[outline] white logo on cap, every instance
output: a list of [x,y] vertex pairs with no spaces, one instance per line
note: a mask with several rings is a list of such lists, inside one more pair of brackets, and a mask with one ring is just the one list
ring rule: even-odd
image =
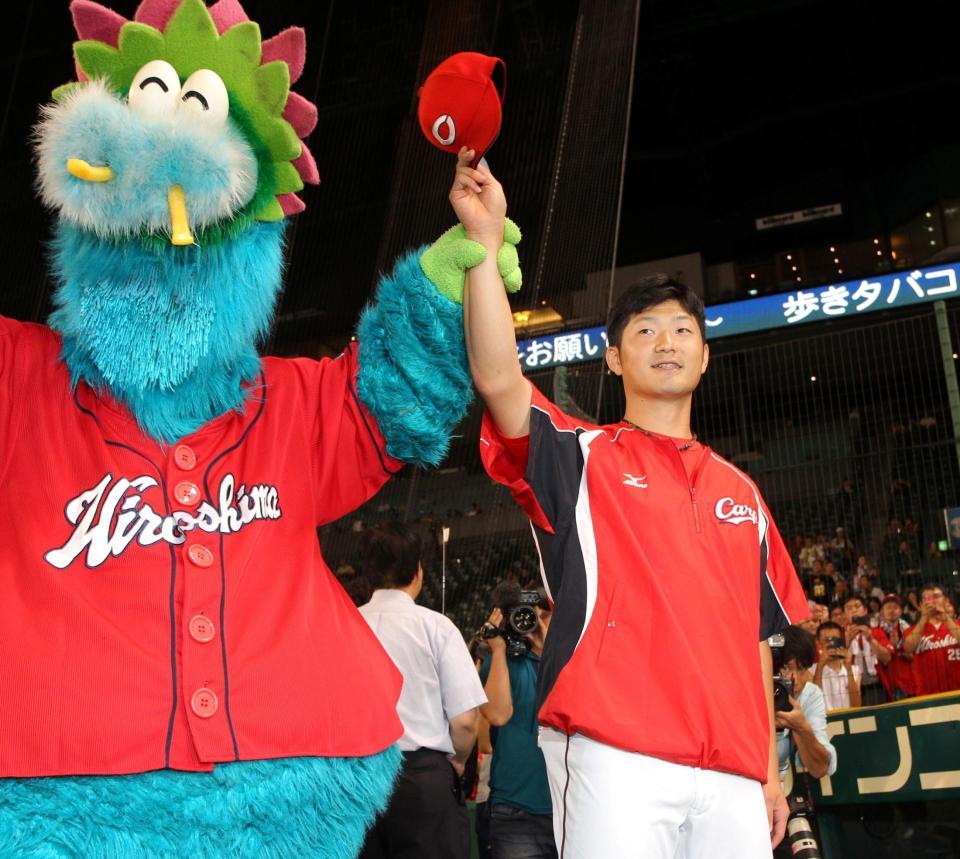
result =
[[[449,145],[453,143],[456,138],[456,130],[453,118],[449,114],[444,114],[437,118],[433,124],[432,129],[433,136],[443,145]],[[445,123],[448,128],[448,136],[441,136],[440,129]]]

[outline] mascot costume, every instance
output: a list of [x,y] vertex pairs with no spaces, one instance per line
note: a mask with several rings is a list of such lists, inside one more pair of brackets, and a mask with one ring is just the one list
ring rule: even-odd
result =
[[[57,89],[36,130],[40,193],[56,217],[51,263],[57,286],[49,327],[0,319],[0,484],[18,519],[0,544],[0,857],[354,857],[375,814],[386,805],[400,762],[396,705],[402,679],[321,558],[315,530],[368,500],[404,463],[437,464],[472,395],[461,330],[464,272],[485,253],[456,227],[431,246],[401,257],[361,316],[357,341],[335,360],[260,358],[256,348],[269,330],[281,283],[285,220],[305,207],[296,193],[319,176],[304,139],[316,123],[316,107],[289,89],[304,67],[305,36],[297,27],[265,40],[236,0],[144,0],[131,21],[89,0],[70,6],[80,41],[73,46],[79,81]],[[520,286],[513,226],[497,259],[508,289]]]

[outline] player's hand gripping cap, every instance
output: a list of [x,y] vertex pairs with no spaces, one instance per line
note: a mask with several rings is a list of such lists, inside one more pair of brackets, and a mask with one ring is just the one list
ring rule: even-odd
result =
[[436,147],[457,154],[463,146],[475,150],[474,167],[496,139],[500,131],[502,115],[501,105],[505,89],[505,64],[498,58],[472,52],[463,52],[451,56],[438,65],[430,74],[419,91],[418,117],[421,128],[427,139]]

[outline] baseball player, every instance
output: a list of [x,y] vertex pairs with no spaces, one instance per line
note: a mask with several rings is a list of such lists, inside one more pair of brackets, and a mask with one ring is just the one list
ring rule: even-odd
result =
[[[518,361],[511,313],[495,268],[486,262],[468,272],[464,309],[468,355],[476,387],[487,406],[481,437],[481,455],[489,475],[508,486],[530,518],[554,612],[539,679],[539,720],[554,809],[554,832],[562,859],[597,857],[766,857],[783,836],[788,811],[778,777],[772,702],[772,660],[767,638],[810,614],[789,557],[755,483],[697,439],[690,428],[691,396],[708,364],[702,303],[692,290],[661,275],[646,279],[619,298],[608,320],[607,366],[623,381],[627,404],[623,420],[610,426],[588,425],[562,413],[523,377]],[[500,244],[507,200],[488,167],[469,168],[471,152],[463,152],[449,198],[469,237],[492,249]]]

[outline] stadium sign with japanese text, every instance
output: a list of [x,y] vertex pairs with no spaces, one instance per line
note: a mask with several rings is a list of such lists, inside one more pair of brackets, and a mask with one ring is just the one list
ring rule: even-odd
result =
[[[960,692],[951,692],[871,707],[838,711],[828,714],[827,735],[837,751],[838,766],[834,775],[811,781],[815,807],[883,802],[926,801],[960,798]],[[799,783],[794,761],[783,784],[787,794]]]
[[[959,296],[960,264],[951,264],[872,277],[859,280],[710,306],[706,309],[707,339],[711,339],[870,313]],[[603,326],[522,340],[517,345],[521,365],[525,372],[561,365],[601,359],[607,344],[605,330]]]

